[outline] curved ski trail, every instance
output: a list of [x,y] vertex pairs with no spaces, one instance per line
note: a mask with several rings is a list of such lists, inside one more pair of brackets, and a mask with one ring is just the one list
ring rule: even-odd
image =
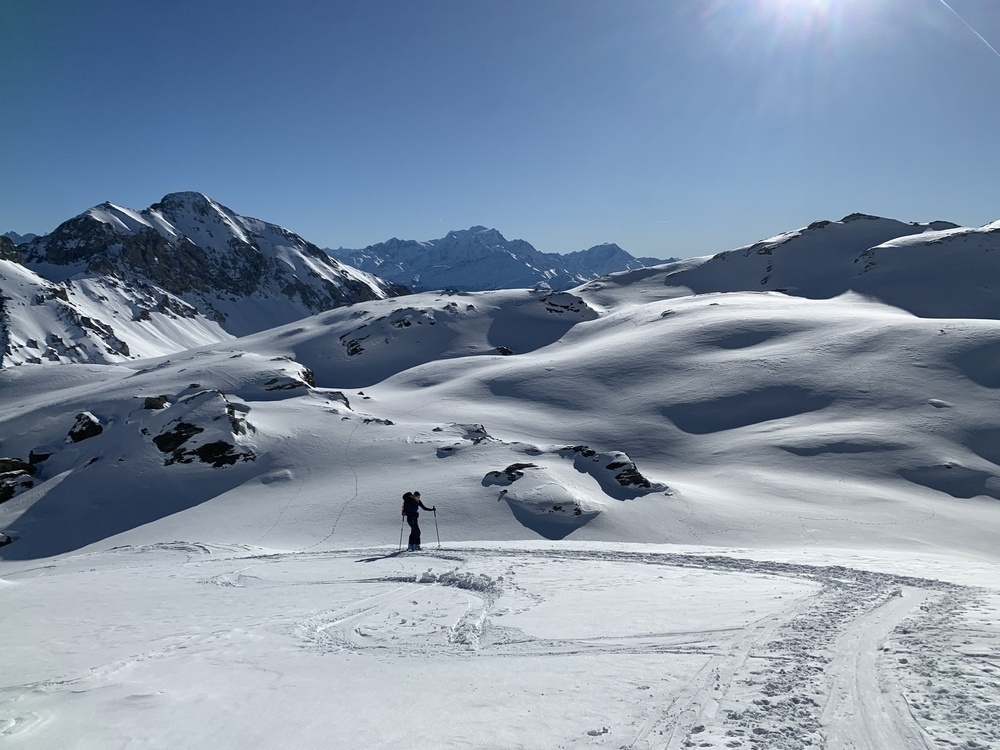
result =
[[854,621],[836,641],[836,655],[828,668],[833,680],[829,700],[820,719],[827,732],[827,750],[915,750],[929,747],[921,729],[915,722],[903,697],[888,691],[884,674],[880,669],[879,658],[883,644],[897,626],[932,595],[928,591],[908,587],[899,589],[899,595]]

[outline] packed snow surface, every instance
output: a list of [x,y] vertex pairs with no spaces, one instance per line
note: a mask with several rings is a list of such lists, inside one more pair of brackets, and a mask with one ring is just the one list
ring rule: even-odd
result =
[[556,748],[817,747],[844,748],[995,747],[1000,598],[995,590],[891,572],[884,569],[940,571],[908,560],[839,559],[836,565],[815,551],[755,559],[744,551],[600,544],[429,545],[423,553],[397,553],[394,548],[284,551],[180,541],[133,545],[3,569],[5,667],[0,728],[7,747],[175,747]]
[[[1000,439],[1000,322],[992,318],[927,318],[853,293],[822,300],[773,292],[679,293],[666,266],[559,293],[519,290],[477,294],[425,294],[353,305],[260,333],[154,359],[108,365],[23,366],[0,371],[0,483],[12,496],[0,505],[0,530],[14,539],[0,550],[0,617],[4,658],[0,687],[0,739],[10,748],[384,748],[1000,748]],[[421,512],[422,552],[406,553],[400,495],[415,488],[436,512]]]

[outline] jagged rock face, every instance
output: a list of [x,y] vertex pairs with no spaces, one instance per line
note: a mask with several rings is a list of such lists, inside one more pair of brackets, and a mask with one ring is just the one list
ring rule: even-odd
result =
[[277,301],[277,314],[268,316],[268,324],[275,325],[346,304],[402,294],[408,290],[345,267],[312,244],[284,228],[237,214],[201,193],[172,193],[140,213],[105,202],[60,225],[54,232],[21,247],[25,265],[33,269],[45,264],[70,267],[70,273],[111,276],[132,284],[149,284],[181,298],[237,335],[249,332],[238,302],[249,298]]
[[21,262],[21,254],[17,249],[13,241],[7,236],[0,235],[0,260],[8,260],[16,262]]

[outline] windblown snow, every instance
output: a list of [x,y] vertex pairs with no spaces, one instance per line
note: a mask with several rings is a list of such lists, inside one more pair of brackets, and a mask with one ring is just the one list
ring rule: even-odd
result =
[[[137,361],[0,369],[0,528],[13,541],[0,549],[0,606],[5,660],[0,686],[0,736],[8,748],[212,747],[381,748],[1000,748],[1000,417],[1000,327],[989,275],[997,232],[925,225],[887,239],[864,217],[805,230],[728,255],[614,275],[571,290],[425,293],[353,304],[247,336]],[[831,271],[812,280],[789,252],[797,240],[840,230],[865,235],[835,258],[813,247]],[[399,496],[416,488],[435,512],[421,512],[422,552],[398,552],[405,535]],[[730,282],[704,268],[738,263],[787,285],[785,291],[715,288]],[[962,296],[962,258],[977,258]]]

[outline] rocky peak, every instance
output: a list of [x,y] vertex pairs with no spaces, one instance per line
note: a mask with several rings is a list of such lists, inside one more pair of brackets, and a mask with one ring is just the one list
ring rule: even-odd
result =
[[185,210],[190,210],[202,215],[206,215],[220,208],[219,204],[204,194],[196,191],[182,191],[167,194],[157,203],[150,206],[150,210],[155,210],[165,213],[173,213]]
[[614,243],[604,243],[594,246],[582,252],[592,257],[612,258],[626,253],[621,247]]
[[15,244],[10,238],[5,235],[0,235],[0,260],[8,260],[16,262],[20,262],[21,258],[21,254],[17,249]]
[[[200,192],[169,193],[161,201],[139,211],[104,202],[61,224],[55,231],[23,247],[24,265],[45,277],[56,274],[60,281],[81,276],[112,278],[130,288],[152,287],[180,299],[234,335],[242,335],[350,303],[393,296],[407,292],[405,288],[343,266],[303,238],[275,224],[240,215]],[[65,267],[56,273],[52,266]]]
[[492,245],[500,245],[509,242],[497,229],[480,226],[471,227],[469,231],[478,241]]
[[21,235],[13,231],[9,231],[0,236],[1,236],[10,240],[15,246],[18,245],[25,244],[36,238],[38,235],[31,233]]

